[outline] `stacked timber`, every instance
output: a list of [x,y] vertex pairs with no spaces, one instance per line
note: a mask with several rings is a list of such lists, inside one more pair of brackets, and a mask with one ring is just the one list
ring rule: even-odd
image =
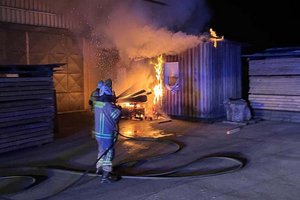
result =
[[50,142],[53,140],[54,128],[55,106],[55,94],[53,80],[53,69],[61,64],[49,64],[47,65],[0,65],[0,153],[11,151],[27,147],[35,146]]
[[249,100],[255,116],[265,119],[283,121],[300,122],[300,48],[281,48],[279,49],[269,49],[262,53],[254,54],[249,56]]

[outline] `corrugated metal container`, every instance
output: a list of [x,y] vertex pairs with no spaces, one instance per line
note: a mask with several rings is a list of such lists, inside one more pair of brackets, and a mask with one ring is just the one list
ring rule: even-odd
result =
[[76,28],[76,23],[67,18],[62,15],[56,14],[52,7],[42,1],[38,0],[0,0],[0,22],[6,22],[22,24],[31,25],[51,27],[60,28],[64,28],[69,29]]
[[238,44],[228,41],[218,42],[217,48],[214,47],[212,42],[207,42],[201,43],[196,47],[176,56],[166,56],[165,62],[179,62],[179,89],[175,91],[166,90],[163,99],[163,108],[166,114],[176,117],[203,118],[217,118],[225,115],[224,101],[230,98],[241,98],[241,61],[240,57],[241,53],[240,47]]

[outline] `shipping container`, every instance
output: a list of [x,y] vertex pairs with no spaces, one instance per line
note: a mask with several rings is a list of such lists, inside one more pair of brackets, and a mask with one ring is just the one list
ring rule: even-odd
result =
[[[241,49],[239,44],[226,40],[222,40],[215,48],[213,42],[203,42],[195,47],[175,56],[166,56],[166,65],[165,69],[169,69],[168,65],[174,66],[178,65],[178,73],[174,73],[175,77],[166,70],[164,74],[165,84],[165,92],[163,100],[163,109],[165,113],[171,116],[176,117],[201,118],[206,119],[219,118],[225,116],[224,100],[226,101],[230,98],[241,98]],[[168,86],[168,81],[165,80],[171,80],[171,86]],[[174,84],[175,80],[176,79],[177,83]]]

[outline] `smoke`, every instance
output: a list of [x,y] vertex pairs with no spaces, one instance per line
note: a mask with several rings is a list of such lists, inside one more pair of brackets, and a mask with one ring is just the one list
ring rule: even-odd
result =
[[97,47],[108,48],[117,48],[120,54],[122,59],[129,58],[129,59],[143,57],[147,58],[157,56],[161,54],[176,54],[198,45],[202,38],[198,36],[202,31],[209,18],[209,14],[208,9],[205,4],[205,0],[158,0],[166,5],[155,4],[150,1],[138,0],[89,0],[85,1],[79,0],[47,0],[54,5],[64,13],[70,14],[75,20],[80,22],[82,31],[90,36],[92,41]]
[[105,33],[109,36],[111,40],[120,52],[121,54],[126,56],[131,59],[140,57],[149,58],[157,56],[163,54],[176,54],[181,52],[189,48],[196,46],[201,41],[201,37],[196,36],[188,35],[182,32],[178,32],[174,33],[170,31],[165,28],[157,28],[153,26],[145,24],[145,25],[140,23],[135,19],[130,16],[126,16],[124,12],[119,11],[114,13],[113,17],[109,24],[105,29]]
[[199,44],[205,38],[201,35],[209,19],[209,12],[204,0],[156,0],[164,3],[165,5],[156,4],[150,1],[138,0],[45,0],[58,11],[72,18],[75,22],[79,22],[79,30],[75,31],[88,39],[93,46],[95,64],[100,71],[96,71],[91,76],[97,80],[101,79],[112,78],[116,83],[114,87],[118,95],[131,86],[132,92],[141,89],[149,89],[155,80],[153,74],[152,67],[146,64],[132,62],[144,58],[152,58],[163,54],[167,54],[171,55],[180,53]]
[[166,6],[158,6],[154,4],[151,6],[147,5],[148,11],[147,15],[151,18],[155,25],[161,27],[166,27],[172,31],[176,31],[180,30],[184,32],[189,34],[193,34],[197,35],[202,32],[206,24],[209,20],[209,10],[204,0],[184,0],[186,1],[178,0],[163,0],[162,2],[166,3]]
[[[183,32],[188,23],[194,15],[193,13],[201,13],[201,10],[194,10],[197,8],[203,6],[203,1],[187,0],[184,2],[177,0],[172,0],[165,1],[166,6],[159,5],[141,0],[126,1],[126,0],[118,4],[110,13],[107,26],[101,27],[103,26],[97,27],[97,30],[101,29],[104,30],[104,34],[120,52],[122,58],[127,57],[131,59],[136,58],[149,58],[164,54],[177,54],[187,49],[195,46],[201,42],[202,37],[199,36],[189,35]],[[203,18],[194,21],[199,21],[203,23],[208,19],[206,9],[203,9]],[[198,33],[204,27],[198,27]],[[202,2],[201,6],[199,2]]]
[[140,61],[135,61],[130,63],[130,67],[128,68],[124,68],[124,66],[120,65],[119,64],[117,73],[118,79],[118,84],[115,85],[114,89],[118,95],[119,95],[125,91],[126,94],[130,94],[139,90],[151,88],[154,85],[150,85],[154,82],[154,79],[153,74],[155,73],[153,67],[150,67],[147,61],[148,60],[138,60]]

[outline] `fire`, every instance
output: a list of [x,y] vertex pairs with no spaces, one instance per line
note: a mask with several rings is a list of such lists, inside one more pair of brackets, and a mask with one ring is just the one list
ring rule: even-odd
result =
[[122,108],[122,117],[125,118],[131,119],[140,120],[144,119],[145,115],[145,109],[144,105],[134,102],[128,103],[130,102],[125,102],[123,103],[119,103],[119,104]]
[[216,49],[217,45],[217,42],[220,41],[224,40],[224,36],[221,37],[217,36],[216,32],[211,28],[210,29],[210,36],[211,36],[210,40],[214,42],[214,46]]
[[136,107],[134,108],[139,108],[142,106],[139,104],[137,104],[125,102],[126,103],[122,103],[118,104],[122,106],[120,107],[133,108]]
[[155,105],[161,102],[163,94],[163,84],[162,80],[163,62],[164,62],[163,57],[161,54],[157,59],[155,63],[150,63],[154,65],[154,67],[156,75],[156,80],[157,84],[155,85],[153,89],[154,93],[154,99],[153,101],[154,105]]

